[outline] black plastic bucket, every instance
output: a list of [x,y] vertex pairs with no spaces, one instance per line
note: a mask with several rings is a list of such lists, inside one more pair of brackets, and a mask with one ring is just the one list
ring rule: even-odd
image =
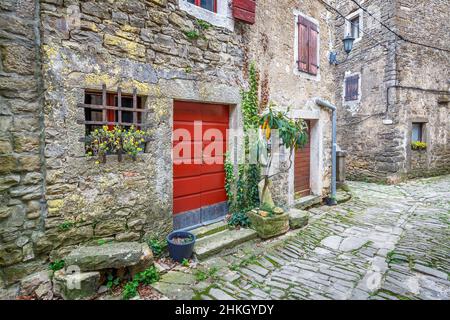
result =
[[[171,258],[177,262],[181,262],[185,259],[190,259],[192,256],[196,239],[195,235],[189,232],[185,231],[174,231],[167,236],[167,240],[169,253]],[[174,243],[172,240],[174,238],[190,238],[193,240],[189,242],[181,244]]]

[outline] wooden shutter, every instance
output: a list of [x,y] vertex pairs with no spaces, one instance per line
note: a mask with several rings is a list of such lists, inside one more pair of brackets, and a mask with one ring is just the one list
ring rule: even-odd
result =
[[298,18],[298,66],[299,70],[304,72],[308,72],[309,68],[309,51],[308,47],[309,37],[308,27],[310,22],[300,16]]
[[255,22],[256,10],[256,0],[233,0],[233,16],[234,18],[246,23],[250,24],[254,24]]
[[353,101],[358,100],[359,90],[359,75],[356,75],[346,78],[345,85],[345,101]]
[[319,38],[318,27],[312,22],[301,16],[299,16],[298,19],[298,62],[298,69],[303,72],[306,72],[313,75],[317,75],[319,67],[318,54],[318,44]]
[[317,26],[312,23],[310,23],[309,34],[309,73],[313,75],[317,75],[318,71],[318,56],[317,52],[318,46],[318,31]]

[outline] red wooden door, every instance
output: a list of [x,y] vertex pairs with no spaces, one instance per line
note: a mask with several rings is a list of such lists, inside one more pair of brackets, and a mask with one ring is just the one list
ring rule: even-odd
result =
[[[174,159],[173,170],[173,215],[192,212],[198,209],[225,202],[227,198],[225,190],[224,156],[227,148],[227,131],[229,123],[229,107],[225,105],[218,105],[188,102],[174,102],[174,128],[173,155]],[[180,133],[189,133],[189,137],[180,137]]]
[[[308,143],[303,149],[299,149],[296,153],[295,160],[295,177],[294,181],[295,185],[295,192],[303,197],[311,194],[310,179],[310,139],[308,139]],[[308,138],[310,135],[310,121],[306,121],[308,125]]]

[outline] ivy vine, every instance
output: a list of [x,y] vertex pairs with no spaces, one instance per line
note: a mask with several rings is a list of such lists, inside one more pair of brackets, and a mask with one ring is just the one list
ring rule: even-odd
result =
[[[238,225],[248,227],[248,221],[244,213],[254,208],[259,206],[259,192],[258,185],[261,179],[261,172],[259,164],[250,164],[246,163],[237,165],[237,179],[234,174],[235,170],[234,166],[228,158],[225,168],[226,172],[226,186],[229,202],[231,215],[230,224],[234,226]],[[249,90],[241,92],[242,102],[241,104],[243,116],[245,138],[244,145],[245,159],[249,159],[250,151],[248,133],[252,130],[256,130],[259,125],[258,83],[255,65],[251,63],[249,73]]]

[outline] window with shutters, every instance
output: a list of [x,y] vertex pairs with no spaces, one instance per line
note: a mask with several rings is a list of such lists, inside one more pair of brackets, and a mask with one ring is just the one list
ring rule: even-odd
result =
[[345,78],[345,100],[346,102],[351,101],[358,101],[360,97],[359,88],[360,82],[360,78],[359,74],[355,74],[357,75],[352,75]]
[[297,70],[308,75],[317,76],[319,72],[319,30],[318,23],[311,18],[306,17],[302,15],[298,15],[296,20],[296,42],[295,46],[296,50],[295,54]]

